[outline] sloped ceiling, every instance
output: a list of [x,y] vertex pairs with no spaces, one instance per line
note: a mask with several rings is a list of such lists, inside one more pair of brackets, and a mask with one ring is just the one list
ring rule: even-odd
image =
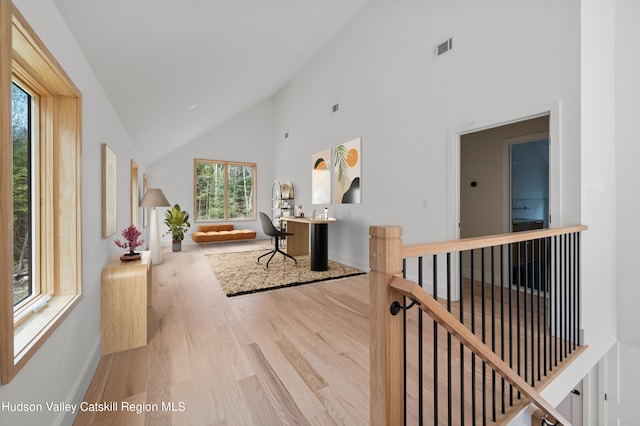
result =
[[75,37],[106,92],[128,133],[147,162],[152,162],[164,156],[255,104],[271,96],[359,13],[369,0],[86,0],[53,0]]

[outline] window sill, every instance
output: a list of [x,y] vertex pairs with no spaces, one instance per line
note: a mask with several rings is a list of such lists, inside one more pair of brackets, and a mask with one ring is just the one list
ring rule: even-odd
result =
[[63,318],[67,315],[80,299],[81,295],[70,295],[66,296],[55,296],[51,298],[45,307],[36,313],[32,313],[22,320],[21,324],[14,329],[14,364],[18,364],[32,349],[37,347],[42,343],[43,337],[52,333]]

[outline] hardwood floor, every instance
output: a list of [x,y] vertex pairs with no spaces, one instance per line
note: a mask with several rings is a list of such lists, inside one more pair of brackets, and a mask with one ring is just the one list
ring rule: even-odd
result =
[[148,346],[104,356],[101,360],[85,397],[86,409],[116,409],[112,411],[81,411],[75,421],[75,425],[304,425],[369,424],[368,275],[231,298],[224,296],[204,258],[204,254],[226,251],[269,248],[269,241],[197,246],[185,245],[181,253],[163,252],[163,264],[153,267],[153,306],[149,309]]
[[[254,250],[271,247],[269,241],[201,245],[184,245],[182,253],[172,253],[165,247],[162,264],[153,268],[153,306],[148,309],[148,344],[144,347],[103,356],[84,399],[87,404],[75,420],[77,425],[369,425],[369,358],[368,275],[230,298],[224,295],[204,258],[205,254],[227,251]],[[425,318],[425,425],[433,421],[433,386],[429,384],[433,376],[433,349],[432,320]],[[460,359],[459,344],[454,339],[452,353],[438,351],[439,378],[439,424],[447,424],[446,367],[449,359]],[[417,363],[408,356],[408,397],[407,424],[417,424]],[[462,410],[457,402],[453,408],[451,423],[458,425],[462,411],[469,420],[468,407],[473,401],[469,378],[463,393],[468,406]],[[408,315],[408,336],[415,336],[417,309],[412,309]],[[453,372],[453,394],[460,401],[458,366]],[[447,348],[446,331],[438,332],[439,348]],[[464,369],[468,375],[473,361],[466,350]],[[513,331],[512,338],[525,344],[521,328]],[[465,305],[465,324],[470,322],[471,312],[468,301]],[[409,337],[409,353],[416,353],[416,340]],[[476,362],[477,377],[482,377],[482,366],[480,361]],[[481,310],[478,306],[475,313],[479,325]],[[457,317],[459,307],[457,303],[451,308]],[[476,304],[482,299],[476,286]],[[470,300],[470,288],[466,288],[466,301]],[[480,391],[483,381],[477,380],[476,388]],[[506,409],[511,415],[519,409]],[[478,399],[478,413],[483,412]],[[490,399],[484,406],[492,407]],[[518,324],[515,315],[511,323]]]

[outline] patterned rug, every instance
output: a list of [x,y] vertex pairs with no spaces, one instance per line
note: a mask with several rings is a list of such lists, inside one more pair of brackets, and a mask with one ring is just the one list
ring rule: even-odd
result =
[[264,271],[264,265],[270,256],[265,256],[260,260],[260,264],[256,264],[256,258],[269,250],[260,250],[206,255],[209,264],[225,294],[229,297],[275,289],[364,274],[365,272],[334,261],[329,260],[329,269],[325,271],[310,271],[310,256],[296,256],[298,263],[297,267],[288,257],[284,262],[282,254],[276,254],[269,264],[269,269]]

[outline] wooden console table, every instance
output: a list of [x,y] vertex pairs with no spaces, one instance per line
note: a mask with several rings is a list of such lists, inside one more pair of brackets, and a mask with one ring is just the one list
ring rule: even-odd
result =
[[102,338],[101,351],[103,355],[147,345],[147,307],[151,305],[152,264],[150,251],[143,251],[141,260],[122,262],[119,256],[112,259],[102,270],[101,287],[101,334]]

